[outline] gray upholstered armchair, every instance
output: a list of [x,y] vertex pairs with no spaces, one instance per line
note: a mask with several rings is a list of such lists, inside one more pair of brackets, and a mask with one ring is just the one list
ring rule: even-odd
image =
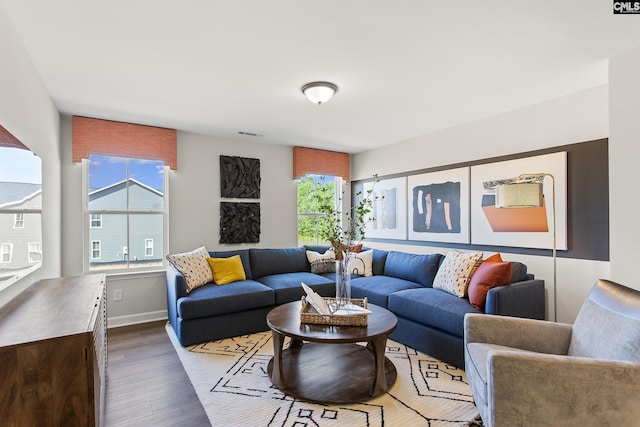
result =
[[468,314],[465,319],[465,368],[475,401],[486,427],[518,426],[623,426],[640,425],[640,292],[606,280],[599,280],[589,294],[573,325],[536,320],[477,314]]

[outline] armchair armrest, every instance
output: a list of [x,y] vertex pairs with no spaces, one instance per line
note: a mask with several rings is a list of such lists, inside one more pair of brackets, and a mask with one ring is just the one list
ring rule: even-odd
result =
[[491,314],[538,319],[545,319],[545,295],[544,280],[533,279],[512,283],[505,286],[494,287],[487,293],[485,313]]
[[527,353],[517,353],[506,351],[492,351],[488,356],[488,372],[487,397],[493,408],[492,414],[493,420],[487,425],[556,425],[560,422],[564,425],[635,425],[640,417],[637,393],[640,380],[640,365],[627,362]]
[[474,342],[499,345],[543,353],[567,355],[572,333],[572,325],[560,323],[556,323],[540,320],[469,313],[464,318],[464,333],[465,345]]

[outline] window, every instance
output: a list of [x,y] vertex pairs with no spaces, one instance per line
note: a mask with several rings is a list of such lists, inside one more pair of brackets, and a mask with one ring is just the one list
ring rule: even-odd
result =
[[[4,127],[0,125],[0,243],[0,292],[41,267],[42,253],[42,160],[14,138],[7,131]],[[30,243],[37,243],[40,249],[31,256]]]
[[0,247],[0,263],[10,263],[11,261],[13,249],[13,244],[11,243],[2,243]]
[[102,226],[102,215],[100,214],[91,214],[90,217],[90,227],[93,228],[101,228]]
[[304,175],[298,182],[297,189],[298,233],[298,245],[311,245],[328,244],[329,242],[322,241],[319,235],[319,218],[324,214],[318,211],[318,200],[332,200],[337,206],[342,192],[342,180],[340,177],[313,175]]
[[[85,170],[87,222],[89,226],[87,248],[90,253],[87,270],[128,271],[152,270],[164,267],[162,253],[168,249],[164,247],[168,201],[166,193],[167,168],[162,161],[118,157],[99,155],[91,155],[85,163]],[[159,245],[160,250],[154,250],[154,245]]]
[[24,228],[24,214],[22,213],[16,213],[14,216],[14,229],[20,228]]
[[41,251],[40,244],[39,242],[28,242],[27,246],[28,256],[28,262],[31,263],[41,262],[42,260],[42,255]]
[[96,240],[91,242],[91,259],[93,260],[102,258],[101,257],[101,241]]
[[148,257],[152,257],[153,255],[153,239],[145,239],[145,256]]

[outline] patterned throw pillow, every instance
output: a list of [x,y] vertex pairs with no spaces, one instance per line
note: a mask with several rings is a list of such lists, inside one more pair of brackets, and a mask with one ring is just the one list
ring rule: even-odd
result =
[[352,274],[368,277],[373,275],[373,271],[372,267],[373,261],[373,249],[368,251],[360,252],[357,253],[353,252],[350,253],[350,269]]
[[335,255],[332,250],[328,250],[323,254],[316,252],[307,250],[306,255],[311,267],[311,272],[315,274],[330,273],[335,272]]
[[167,260],[182,273],[186,281],[187,293],[198,287],[213,281],[212,271],[208,262],[209,254],[205,246],[192,250],[194,251],[175,254],[170,254],[166,256]]
[[440,289],[458,296],[462,297],[466,296],[468,284],[473,273],[482,260],[483,252],[469,252],[465,253],[453,250],[446,254],[445,258],[438,270],[433,283],[433,288]]

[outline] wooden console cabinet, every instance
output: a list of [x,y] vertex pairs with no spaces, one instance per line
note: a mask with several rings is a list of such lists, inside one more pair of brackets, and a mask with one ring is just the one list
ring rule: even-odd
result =
[[42,280],[37,282],[0,310],[0,424],[4,426],[102,426],[107,361],[106,314],[106,286],[104,273],[79,277],[68,277]]

